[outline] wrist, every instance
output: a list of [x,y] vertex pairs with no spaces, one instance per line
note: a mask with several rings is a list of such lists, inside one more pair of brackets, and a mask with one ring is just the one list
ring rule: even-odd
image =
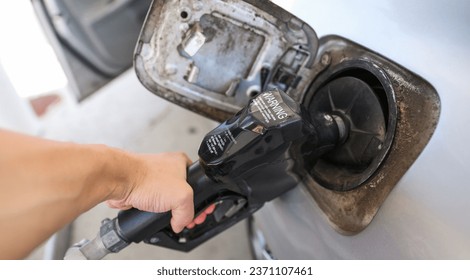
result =
[[139,157],[131,153],[118,149],[105,146],[101,146],[105,159],[103,163],[103,178],[105,186],[108,192],[102,201],[109,200],[125,200],[142,179],[145,175],[145,165]]

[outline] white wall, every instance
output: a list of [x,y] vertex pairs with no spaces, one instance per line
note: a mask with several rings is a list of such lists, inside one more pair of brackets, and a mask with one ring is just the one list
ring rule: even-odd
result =
[[29,134],[37,134],[39,129],[39,124],[30,106],[25,99],[20,98],[17,94],[0,62],[0,128],[8,129]]

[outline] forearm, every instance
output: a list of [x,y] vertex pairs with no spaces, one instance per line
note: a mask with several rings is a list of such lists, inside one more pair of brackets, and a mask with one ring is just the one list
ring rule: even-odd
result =
[[139,161],[127,153],[99,145],[81,145],[51,141],[26,136],[0,130],[0,193],[2,208],[0,215],[0,242],[1,246],[0,258],[22,258],[32,249],[53,233],[71,221],[81,213],[108,199],[118,199],[126,196],[125,192],[129,191],[130,179],[129,173],[139,174]]

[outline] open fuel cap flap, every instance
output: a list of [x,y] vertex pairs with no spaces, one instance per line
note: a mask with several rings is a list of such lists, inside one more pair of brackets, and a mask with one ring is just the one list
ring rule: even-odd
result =
[[345,234],[358,233],[370,223],[389,193],[425,147],[436,127],[440,110],[440,101],[435,89],[420,77],[377,53],[339,36],[329,36],[318,39],[313,29],[301,20],[269,1],[203,0],[153,1],[135,50],[134,65],[138,77],[144,86],[156,95],[197,113],[218,121],[226,120],[247,104],[250,98],[267,89],[278,87],[313,114],[323,112],[340,119],[349,133],[345,141],[331,152],[314,161],[308,155],[308,143],[290,150],[292,156],[296,158],[297,174],[302,176],[305,185],[334,228]]
[[305,23],[269,1],[227,1],[205,0],[189,0],[185,1],[154,1],[144,26],[136,49],[135,60],[135,68],[140,81],[152,92],[185,108],[219,121],[227,119],[247,104],[248,100],[269,86],[274,86],[293,96],[302,95],[313,78],[311,69],[318,47],[318,40],[314,31]]

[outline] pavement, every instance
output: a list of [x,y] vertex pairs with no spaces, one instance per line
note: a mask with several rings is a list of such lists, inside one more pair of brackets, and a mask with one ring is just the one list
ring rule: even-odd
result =
[[[217,125],[215,122],[172,104],[152,94],[141,85],[133,71],[129,70],[97,92],[78,104],[69,98],[62,98],[61,104],[55,106],[41,121],[41,136],[51,139],[81,143],[99,143],[139,153],[155,153],[173,151],[185,151],[192,160],[197,160],[197,151],[204,135]],[[246,223],[241,222],[190,252],[184,253],[145,244],[134,244],[117,254],[108,255],[106,259],[240,259],[252,259],[248,240]],[[97,234],[102,219],[107,217],[111,218],[118,214],[116,210],[108,208],[105,204],[100,204],[76,219],[71,226],[70,245],[84,238],[91,239]],[[27,259],[43,259],[49,247],[44,244],[31,254]]]

